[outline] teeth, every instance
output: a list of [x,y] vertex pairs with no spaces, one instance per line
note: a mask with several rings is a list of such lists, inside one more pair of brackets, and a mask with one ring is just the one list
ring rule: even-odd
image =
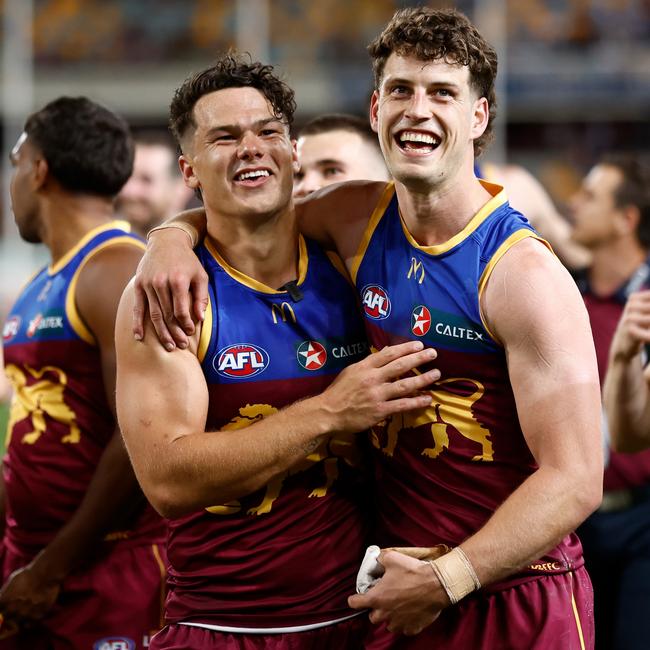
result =
[[418,142],[433,145],[438,143],[438,139],[430,135],[418,132],[411,132],[405,131],[400,134],[400,142]]
[[245,180],[250,178],[265,177],[270,175],[267,170],[257,170],[253,171],[247,172],[237,175],[237,180]]

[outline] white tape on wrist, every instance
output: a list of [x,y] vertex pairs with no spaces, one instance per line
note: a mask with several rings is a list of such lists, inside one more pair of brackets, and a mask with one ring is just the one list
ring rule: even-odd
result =
[[460,547],[456,547],[448,553],[434,560],[428,561],[441,584],[448,596],[451,603],[455,604],[467,595],[481,588],[481,584],[471,563]]

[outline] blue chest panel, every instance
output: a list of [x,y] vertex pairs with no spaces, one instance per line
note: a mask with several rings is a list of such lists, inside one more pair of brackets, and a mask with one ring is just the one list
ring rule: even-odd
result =
[[8,318],[3,333],[3,343],[5,347],[38,342],[65,341],[82,339],[92,344],[92,338],[78,317],[71,285],[87,257],[105,245],[115,243],[117,239],[126,238],[135,244],[140,245],[140,239],[111,223],[104,227],[94,230],[71,252],[53,268],[45,267],[32,279],[16,301]]
[[356,274],[356,284],[361,298],[364,314],[370,331],[386,331],[399,338],[410,339],[416,337],[435,348],[481,353],[500,350],[483,325],[479,309],[479,294],[482,279],[491,261],[512,242],[535,233],[523,216],[497,197],[493,198],[462,232],[445,245],[420,248],[405,230],[399,215],[397,198],[394,194],[372,233]]
[[306,265],[304,276],[298,284],[301,300],[294,300],[287,291],[270,291],[262,286],[249,286],[237,279],[206,245],[199,246],[197,253],[210,277],[209,291],[212,317],[210,340],[202,360],[202,365],[208,384],[241,384],[249,382],[272,382],[332,375],[366,355],[368,348],[362,322],[358,315],[358,305],[354,291],[348,280],[337,270],[324,252],[312,241],[303,245],[303,258]]

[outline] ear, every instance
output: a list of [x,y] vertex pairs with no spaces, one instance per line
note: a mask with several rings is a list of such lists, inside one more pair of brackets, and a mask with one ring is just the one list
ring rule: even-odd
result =
[[200,183],[194,171],[193,162],[183,154],[179,158],[179,164],[184,181],[187,186],[195,190],[200,188]]
[[45,158],[39,157],[34,159],[32,169],[32,180],[34,184],[34,189],[37,190],[41,189],[45,184],[48,178],[49,172],[49,166]]
[[297,142],[296,138],[291,140],[292,154],[292,167],[294,174],[298,173],[300,169],[300,165],[297,152]]
[[370,110],[369,114],[371,127],[373,131],[378,132],[378,119],[379,97],[379,93],[375,90],[372,95],[370,105]]
[[478,139],[485,131],[488,125],[489,119],[489,107],[487,99],[484,96],[475,101],[470,134],[472,140]]
[[641,219],[640,209],[635,205],[626,205],[619,209],[618,211],[621,217],[620,221],[622,230],[629,234],[636,235]]

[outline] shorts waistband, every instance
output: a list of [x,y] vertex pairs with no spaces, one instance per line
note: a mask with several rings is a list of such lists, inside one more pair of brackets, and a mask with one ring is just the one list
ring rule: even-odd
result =
[[317,629],[328,626],[337,624],[356,617],[364,612],[354,612],[356,613],[340,618],[312,624],[284,627],[253,628],[233,626],[217,625],[204,623],[186,622],[180,622],[177,624],[182,625],[202,628],[220,632],[250,634],[279,634],[300,632]]

